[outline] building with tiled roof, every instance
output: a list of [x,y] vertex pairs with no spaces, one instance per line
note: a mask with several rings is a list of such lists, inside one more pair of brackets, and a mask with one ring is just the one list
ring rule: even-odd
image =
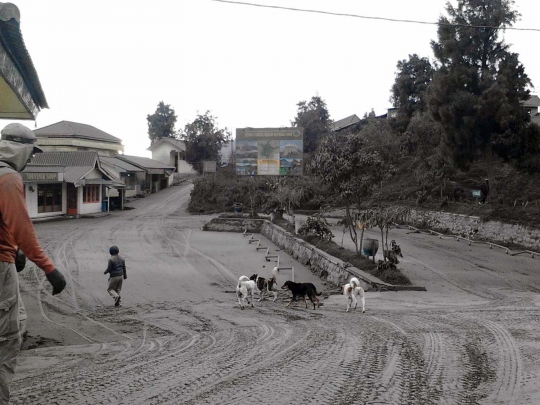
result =
[[20,28],[20,11],[13,3],[0,3],[0,118],[7,119],[35,120],[40,110],[48,107],[37,73],[23,40]]
[[146,182],[146,172],[144,169],[116,157],[100,156],[99,159],[104,170],[113,175],[116,179],[120,179],[125,185],[125,197],[131,197],[143,194],[143,187]]
[[122,140],[99,129],[87,124],[78,123],[70,121],[62,121],[34,130],[38,140],[37,143],[45,152],[62,151],[96,151],[99,155],[110,156],[124,151],[124,146]]
[[173,183],[173,174],[176,170],[174,166],[160,162],[150,158],[126,155],[115,155],[114,157],[129,164],[144,170],[146,175],[145,181],[140,185],[144,193],[153,193],[165,188],[170,187]]
[[109,209],[112,197],[119,207],[123,206],[123,193],[124,183],[116,179],[102,168],[98,153],[93,151],[84,152],[46,152],[37,154],[21,173],[25,186],[26,201],[29,213],[32,218],[48,216],[75,215],[96,213]]

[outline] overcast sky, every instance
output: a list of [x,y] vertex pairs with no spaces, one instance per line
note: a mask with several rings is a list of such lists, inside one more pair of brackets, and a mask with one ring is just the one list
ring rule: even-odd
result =
[[[221,128],[226,127],[234,134],[236,128],[289,126],[297,111],[297,103],[318,94],[326,101],[332,119],[337,120],[353,114],[360,116],[374,108],[376,115],[384,114],[391,105],[389,99],[398,61],[414,53],[433,59],[429,41],[436,38],[436,25],[416,24],[310,13],[224,3],[208,0],[12,0],[21,11],[21,33],[36,69],[50,108],[40,111],[36,124],[39,128],[64,120],[88,124],[122,139],[126,154],[150,157],[146,115],[154,113],[160,100],[171,105],[178,115],[177,129],[194,120],[197,114],[210,110]],[[446,0],[252,0],[252,3],[377,17],[435,22],[444,11]],[[540,94],[540,31],[509,31],[503,34],[512,51],[517,53],[534,85],[533,94]],[[516,7],[523,17],[514,27],[540,29],[538,0],[518,0]],[[34,129],[34,121],[25,121],[26,125]]]

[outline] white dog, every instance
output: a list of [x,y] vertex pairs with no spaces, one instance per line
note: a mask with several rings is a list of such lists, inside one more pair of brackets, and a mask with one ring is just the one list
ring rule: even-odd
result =
[[251,305],[253,308],[254,295],[253,295],[256,288],[255,282],[251,280],[246,276],[240,276],[236,289],[237,296],[239,305],[240,305],[241,309],[244,309],[244,301],[247,300],[248,305],[250,304],[249,295],[251,295]]
[[345,296],[347,303],[347,307],[346,312],[349,312],[350,308],[357,309],[357,300],[356,296],[360,296],[362,307],[362,313],[365,313],[365,290],[361,287],[360,282],[356,277],[353,277],[348,284],[342,286],[343,291],[343,295]]

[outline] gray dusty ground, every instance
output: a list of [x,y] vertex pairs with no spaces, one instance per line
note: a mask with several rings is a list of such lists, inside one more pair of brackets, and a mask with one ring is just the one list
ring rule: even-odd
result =
[[[200,227],[209,217],[187,215],[184,210],[189,197],[190,185],[172,188],[134,202],[134,210],[115,213],[107,217],[37,224],[37,230],[45,248],[68,279],[69,287],[58,297],[52,297],[42,274],[31,265],[21,274],[24,298],[29,310],[29,337],[14,380],[13,404],[282,404],[301,403],[324,404],[539,404],[540,336],[539,315],[540,261],[526,256],[509,257],[505,252],[395,229],[391,236],[401,245],[405,256],[401,265],[414,283],[426,286],[428,292],[367,292],[367,312],[346,313],[343,296],[330,295],[319,310],[284,307],[285,292],[277,301],[255,301],[255,307],[241,311],[232,292],[239,275],[269,274],[272,265],[240,234],[201,232]],[[118,245],[128,264],[128,277],[123,290],[122,307],[116,309],[106,291],[105,269],[109,245]],[[329,289],[307,269],[265,240],[280,257],[281,266],[294,266],[297,281],[314,281],[321,290]],[[288,274],[279,274],[280,285],[288,278]],[[340,229],[335,227],[336,241],[341,241]]]

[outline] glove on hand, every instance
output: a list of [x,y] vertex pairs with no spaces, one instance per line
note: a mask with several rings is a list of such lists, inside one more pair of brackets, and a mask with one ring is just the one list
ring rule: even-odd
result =
[[15,264],[17,272],[21,272],[25,267],[26,263],[26,257],[22,251],[23,250],[18,249],[15,260]]
[[123,278],[125,281],[127,279],[127,275],[124,275]]
[[46,274],[46,276],[48,280],[51,284],[53,288],[52,296],[58,294],[63,291],[66,285],[66,282],[64,277],[61,272],[56,269],[53,272]]
[[107,274],[108,273],[108,269],[107,268],[104,272],[104,274]]

